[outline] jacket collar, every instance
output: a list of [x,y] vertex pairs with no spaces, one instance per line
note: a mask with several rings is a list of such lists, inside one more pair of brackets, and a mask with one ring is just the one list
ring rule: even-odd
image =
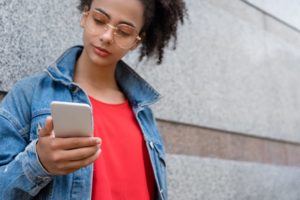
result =
[[[152,104],[156,102],[160,98],[160,94],[149,84],[131,68],[123,61],[119,61],[116,68],[116,74],[115,72],[116,79],[120,87],[127,97],[131,104],[135,106],[142,106]],[[67,50],[51,65],[46,70],[52,79],[61,83],[69,87],[74,84],[73,79],[74,70],[76,62],[81,53],[83,49],[83,46],[74,46]]]

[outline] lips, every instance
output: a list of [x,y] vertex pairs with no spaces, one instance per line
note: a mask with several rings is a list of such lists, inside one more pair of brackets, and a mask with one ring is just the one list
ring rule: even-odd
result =
[[106,57],[110,55],[111,53],[105,49],[102,49],[104,48],[94,46],[94,49],[95,53],[101,57]]

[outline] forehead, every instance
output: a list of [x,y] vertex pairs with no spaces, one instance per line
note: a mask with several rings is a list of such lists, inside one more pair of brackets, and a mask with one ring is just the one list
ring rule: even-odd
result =
[[144,7],[140,0],[93,0],[91,7],[91,9],[94,9],[99,8],[104,11],[109,15],[110,15],[112,21],[116,22],[121,21],[126,21],[131,22],[137,25],[137,26],[141,26],[143,25],[143,21]]

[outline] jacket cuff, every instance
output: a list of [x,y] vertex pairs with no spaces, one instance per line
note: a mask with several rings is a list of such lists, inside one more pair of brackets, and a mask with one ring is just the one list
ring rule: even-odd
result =
[[39,139],[37,139],[33,141],[26,147],[25,151],[27,155],[26,157],[27,158],[23,160],[22,165],[25,174],[30,181],[35,184],[39,186],[43,187],[49,183],[52,179],[53,178],[51,174],[43,167],[38,157],[38,155],[36,151],[36,144],[38,140]]

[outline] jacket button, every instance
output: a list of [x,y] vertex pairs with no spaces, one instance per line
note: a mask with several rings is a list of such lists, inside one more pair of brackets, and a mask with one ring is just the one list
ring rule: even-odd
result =
[[151,148],[153,149],[154,147],[154,145],[152,141],[149,142],[151,143],[149,143]]

